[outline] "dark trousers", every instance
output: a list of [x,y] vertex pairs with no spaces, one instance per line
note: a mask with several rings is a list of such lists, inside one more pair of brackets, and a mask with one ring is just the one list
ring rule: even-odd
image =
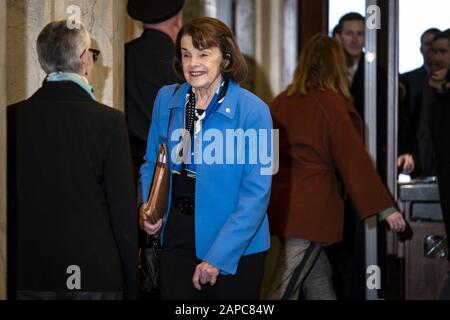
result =
[[242,257],[240,261],[236,275],[228,275],[230,276],[219,275],[217,282],[215,286],[203,285],[201,292],[194,288],[192,281],[193,276],[196,266],[202,261],[196,258],[195,247],[195,215],[186,215],[176,208],[172,208],[168,220],[164,235],[164,239],[163,250],[160,263],[160,283],[161,299],[166,300],[257,300],[259,297],[264,268],[264,264],[266,253],[259,253]]
[[345,200],[345,216],[343,241],[324,248],[333,269],[333,282],[338,300],[365,300],[365,294],[365,223],[358,215],[350,199]]

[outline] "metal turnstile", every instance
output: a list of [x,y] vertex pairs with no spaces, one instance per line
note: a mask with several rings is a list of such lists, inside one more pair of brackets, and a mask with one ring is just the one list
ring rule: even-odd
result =
[[405,298],[408,300],[412,299],[429,300],[437,299],[441,288],[442,282],[447,270],[448,263],[446,259],[448,252],[446,234],[440,204],[438,188],[437,183],[431,178],[427,180],[415,181],[410,183],[399,185],[399,201],[411,229],[407,234],[405,241]]

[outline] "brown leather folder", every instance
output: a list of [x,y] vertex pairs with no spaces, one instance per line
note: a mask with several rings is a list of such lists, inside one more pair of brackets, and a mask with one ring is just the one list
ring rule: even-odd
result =
[[168,207],[168,202],[170,187],[170,169],[168,155],[168,149],[166,144],[160,144],[159,150],[151,187],[148,200],[145,206],[145,210],[147,214],[147,219],[151,224],[155,224],[158,220],[162,218],[166,212]]

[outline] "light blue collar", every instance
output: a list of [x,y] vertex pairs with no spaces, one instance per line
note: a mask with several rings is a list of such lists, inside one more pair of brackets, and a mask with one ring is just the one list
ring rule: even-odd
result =
[[96,99],[93,93],[93,89],[86,78],[80,75],[75,73],[61,72],[54,72],[56,73],[49,74],[47,80],[48,81],[50,82],[69,81],[73,82],[77,84],[89,94],[92,98],[92,99],[96,100]]

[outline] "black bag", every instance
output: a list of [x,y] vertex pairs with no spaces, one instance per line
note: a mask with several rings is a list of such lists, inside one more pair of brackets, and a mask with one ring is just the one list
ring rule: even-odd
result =
[[141,285],[141,291],[147,293],[153,293],[159,289],[159,263],[162,249],[160,245],[159,237],[147,236],[146,243],[145,247],[140,249],[140,259]]

